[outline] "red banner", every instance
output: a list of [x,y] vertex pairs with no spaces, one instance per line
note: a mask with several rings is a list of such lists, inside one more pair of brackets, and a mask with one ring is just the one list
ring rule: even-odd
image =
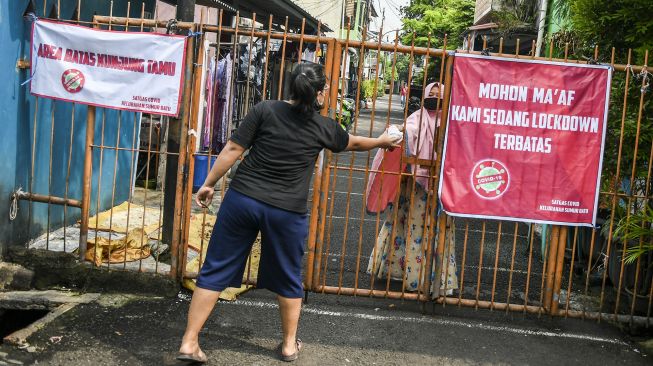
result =
[[467,54],[457,54],[455,60],[447,129],[440,183],[440,198],[445,211],[454,216],[473,217],[555,224],[594,226],[597,207],[611,76],[611,67],[600,65],[587,65],[489,57]]

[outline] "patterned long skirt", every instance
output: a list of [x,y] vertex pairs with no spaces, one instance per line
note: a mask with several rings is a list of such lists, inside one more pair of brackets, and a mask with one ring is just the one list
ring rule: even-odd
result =
[[[401,281],[405,278],[405,291],[416,291],[420,287],[424,286],[428,262],[425,259],[430,245],[433,258],[433,264],[429,274],[431,283],[430,293],[435,293],[435,266],[436,260],[435,251],[437,240],[437,234],[428,238],[424,237],[425,230],[429,225],[426,206],[429,195],[421,186],[413,182],[412,177],[403,177],[401,182],[396,215],[393,206],[386,209],[385,220],[377,238],[375,246],[368,263],[367,273],[376,275],[380,279],[386,279],[389,271],[391,279]],[[456,272],[455,251],[455,231],[452,222],[447,227],[446,243],[444,255],[446,261],[441,271],[440,289],[445,290],[449,294],[458,287],[458,280]],[[411,193],[414,187],[415,193],[411,200]],[[396,227],[393,234],[393,225],[396,221]]]

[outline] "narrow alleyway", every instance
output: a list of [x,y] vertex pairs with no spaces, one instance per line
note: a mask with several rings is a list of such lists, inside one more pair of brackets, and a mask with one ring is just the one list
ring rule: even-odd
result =
[[[333,190],[334,203],[329,202],[327,214],[331,216],[331,226],[326,225],[325,244],[329,246],[326,276],[326,285],[337,286],[341,279],[340,274],[341,259],[344,258],[342,282],[344,287],[353,287],[357,274],[359,288],[371,288],[370,276],[366,273],[369,257],[374,245],[378,232],[385,219],[385,214],[378,215],[361,214],[364,207],[363,196],[365,189],[365,168],[370,167],[376,151],[370,152],[350,152],[334,155],[333,164],[347,169],[352,166],[363,171],[354,171],[350,174],[348,170],[337,170],[336,174],[331,176],[330,198]],[[522,223],[503,222],[499,231],[499,221],[486,221],[484,237],[482,220],[459,219],[455,222],[456,230],[456,257],[458,268],[458,277],[461,279],[462,261],[464,249],[465,227],[469,223],[466,253],[463,295],[469,298],[474,298],[476,294],[477,274],[481,263],[481,287],[478,299],[490,301],[492,297],[492,288],[494,280],[494,264],[497,259],[495,301],[507,302],[513,242],[516,246],[510,296],[512,303],[523,303],[528,270],[529,248],[529,225]],[[356,134],[368,135],[372,126],[374,137],[382,133],[390,115],[389,122],[395,124],[403,124],[404,116],[398,95],[393,95],[391,109],[387,95],[377,99],[374,118],[372,122],[372,105],[360,112]],[[539,304],[542,277],[542,260],[539,237],[536,236],[532,258],[532,267],[528,294],[529,299],[528,304]],[[385,289],[385,280],[376,281],[374,285],[374,289]],[[391,289],[401,291],[401,284],[396,281],[391,281]],[[362,241],[360,259],[358,264],[359,237],[362,230]],[[499,240],[499,254],[497,258],[497,240]],[[484,238],[484,245],[481,253],[481,243]],[[347,201],[348,196],[350,201],[348,206]],[[517,235],[515,239],[515,224]],[[357,264],[359,269],[356,274]]]

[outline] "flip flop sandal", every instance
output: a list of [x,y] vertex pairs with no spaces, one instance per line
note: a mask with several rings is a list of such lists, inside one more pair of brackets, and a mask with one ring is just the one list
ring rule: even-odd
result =
[[302,342],[300,339],[296,339],[296,350],[293,354],[289,355],[283,355],[282,353],[282,349],[283,343],[279,345],[279,355],[281,360],[285,362],[291,362],[297,360],[299,356],[299,354],[302,348]]
[[196,356],[192,354],[187,354],[179,353],[177,357],[176,356],[176,360],[188,363],[202,364],[206,363],[208,359],[207,358],[206,356],[202,357]]

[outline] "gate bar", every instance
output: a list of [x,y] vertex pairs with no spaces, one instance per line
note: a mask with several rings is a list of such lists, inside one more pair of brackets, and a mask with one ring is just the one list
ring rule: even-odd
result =
[[[182,218],[183,222],[181,226],[185,229],[181,231],[181,251],[179,264],[180,268],[179,272],[182,279],[183,279],[186,269],[189,244],[190,227],[190,223],[193,201],[192,197],[193,193],[193,182],[195,167],[196,141],[198,137],[194,134],[189,134],[187,147],[188,151],[186,162],[188,168],[186,169],[187,173],[184,207]],[[191,109],[191,115],[190,120],[184,123],[189,126],[189,130],[198,131],[200,102],[202,74],[203,64],[209,61],[204,59],[204,51],[205,35],[202,34],[198,45],[197,60],[194,64]],[[200,24],[204,23],[204,10],[202,10],[200,16]],[[210,172],[210,166],[207,172]]]
[[[322,191],[321,187],[323,179],[323,171],[326,171],[325,167],[326,161],[325,156],[326,152],[323,150],[320,154],[315,165],[313,184],[313,191],[309,227],[309,233],[307,245],[307,257],[306,272],[304,282],[305,290],[312,290],[314,287],[313,275],[314,277],[316,251],[318,222],[320,202],[320,194]],[[333,66],[333,57],[326,57],[325,71],[329,73]],[[332,42],[327,42],[327,48],[326,52],[329,56],[331,52],[335,52],[335,44]],[[325,116],[329,113],[328,108],[323,108],[320,113]]]
[[[180,259],[183,255],[181,251],[180,241],[182,237],[182,217],[184,209],[184,199],[183,192],[185,184],[184,177],[187,170],[187,163],[186,159],[188,146],[188,123],[190,108],[192,89],[193,75],[194,37],[188,37],[186,48],[186,68],[184,78],[184,86],[183,103],[180,115],[181,127],[177,176],[176,180],[177,184],[175,195],[175,203],[173,225],[171,244],[171,265],[170,276],[176,278],[180,275],[181,263]],[[194,23],[190,31],[195,32],[196,28]]]
[[16,198],[20,200],[25,200],[33,202],[45,203],[52,204],[68,206],[82,208],[82,201],[71,199],[63,198],[55,196],[49,195],[44,195],[21,191],[16,192]]
[[[558,246],[556,259],[556,267],[554,281],[554,286],[553,288],[551,308],[550,307],[551,314],[557,314],[559,305],[562,280],[563,275],[564,259],[566,250],[568,230],[568,226],[561,226],[558,233]],[[567,297],[569,298],[570,294],[568,292]],[[573,261],[570,266],[573,267]]]
[[[445,54],[445,76],[444,85],[445,85],[442,108],[442,117],[439,119],[443,122],[448,115],[449,107],[449,99],[451,92],[451,87],[453,68],[453,64],[454,58],[452,52]],[[440,240],[441,237],[444,238],[446,226],[446,222],[441,223],[435,215],[430,224],[429,232],[432,233],[436,230],[436,226],[440,227],[438,235],[438,245],[435,251],[441,256],[444,252],[444,246],[446,242]],[[438,150],[436,158],[435,171],[439,171],[440,166],[442,162],[442,155],[446,123],[440,123],[437,133],[437,140],[436,145]],[[437,284],[433,292],[433,297],[440,297],[440,287],[442,264],[441,257],[435,257],[439,260],[435,264],[435,275],[434,280]],[[427,248],[427,268],[433,268],[433,259],[431,244]],[[435,193],[432,198],[431,209],[436,210],[437,195]],[[435,175],[433,181],[433,187],[439,187],[439,175]],[[425,287],[428,290],[431,286],[431,276],[427,276]],[[442,216],[447,215],[443,213]]]
[[[101,24],[125,25],[131,22],[142,23],[146,27],[150,27],[165,28],[168,21],[147,19],[118,17],[104,16],[94,16],[94,21]],[[424,47],[415,47],[414,54],[421,55],[425,55],[430,52],[430,55],[438,56],[451,51],[436,49],[429,50]],[[631,70],[634,72],[640,72],[646,68],[642,66],[619,64],[614,64],[613,66],[616,71],[624,71]],[[332,40],[340,44],[344,44],[343,40],[338,39],[331,37],[321,37],[310,35],[304,35],[304,41],[309,42],[317,42],[318,38],[322,41],[328,41]],[[363,42],[366,49],[372,49],[377,48],[377,42],[371,41],[365,42],[350,40],[350,47],[360,47]],[[191,29],[196,23],[184,22],[178,22],[176,26],[180,29]],[[563,62],[566,60],[547,57],[531,57],[530,59],[548,61]],[[217,26],[208,24],[203,27],[202,31],[218,32],[220,28]],[[300,34],[288,33],[286,37],[289,40],[296,41],[300,41]],[[390,44],[381,44],[381,50],[386,51],[394,51],[394,45]],[[398,46],[397,50],[403,53],[410,53],[410,46]],[[257,37],[267,37],[269,32],[261,31],[256,31],[252,34]],[[273,39],[283,39],[283,33],[279,32],[275,32],[269,36]],[[233,33],[236,31],[232,28],[222,28],[222,32],[227,33]],[[513,54],[501,54],[500,57],[511,58],[518,58]],[[465,51],[467,53],[481,55],[480,51]],[[578,64],[587,64],[587,61],[579,61]],[[489,56],[497,56],[497,53],[490,53]]]
[[92,172],[92,146],[94,142],[96,111],[96,107],[89,105],[87,109],[86,144],[85,151],[83,178],[83,187],[81,209],[81,219],[79,245],[79,249],[80,261],[84,261],[87,247],[90,203]]

